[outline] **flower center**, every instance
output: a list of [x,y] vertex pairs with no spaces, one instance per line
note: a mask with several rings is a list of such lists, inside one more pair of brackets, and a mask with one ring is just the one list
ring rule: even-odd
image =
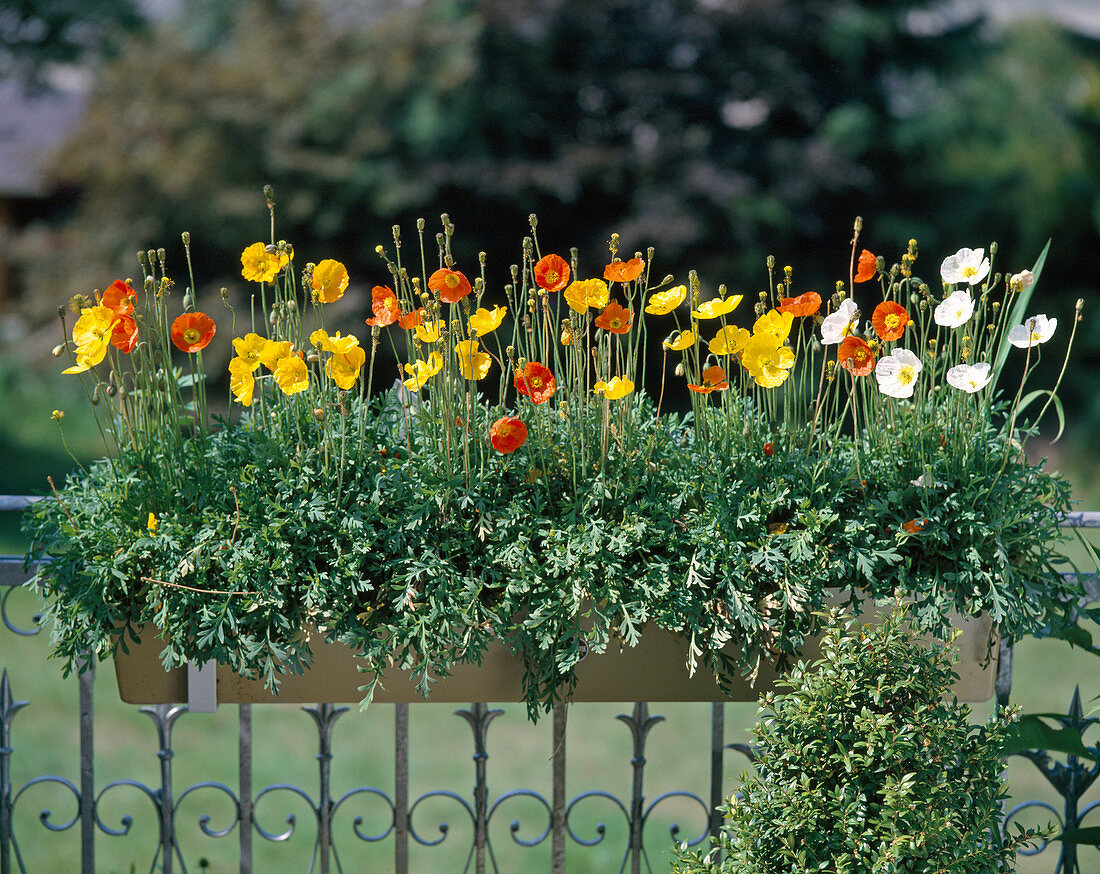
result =
[[546,272],[545,277],[550,285],[556,284],[559,280],[560,276],[558,271],[551,269]]
[[536,389],[541,388],[543,384],[543,380],[539,376],[534,376],[529,378],[529,384],[531,388]]
[[896,330],[900,323],[900,317],[895,313],[891,313],[886,316],[884,320],[885,325],[890,331]]
[[457,274],[452,273],[447,275],[445,280],[447,285],[451,288],[456,288],[460,284],[460,280]]
[[201,336],[200,332],[194,328],[188,328],[183,333],[183,338],[186,344],[191,345],[195,344],[200,340]]
[[897,379],[900,384],[905,385],[911,384],[915,378],[915,373],[914,368],[910,365],[904,365],[897,371]]

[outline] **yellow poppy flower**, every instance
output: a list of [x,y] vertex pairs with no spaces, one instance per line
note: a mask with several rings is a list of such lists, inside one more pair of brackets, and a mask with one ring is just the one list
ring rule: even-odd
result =
[[318,329],[310,334],[310,343],[324,351],[336,354],[348,354],[360,345],[357,337],[351,334],[344,336],[339,332],[331,336],[322,329]]
[[709,351],[716,355],[733,355],[740,351],[745,345],[750,337],[750,332],[745,329],[735,326],[729,325],[722,328],[719,332],[708,344]]
[[258,242],[248,246],[241,254],[242,270],[242,275],[246,280],[258,282],[272,282],[281,270],[289,263],[289,259],[285,252],[269,252],[264,243]]
[[346,352],[335,352],[329,359],[326,366],[327,375],[343,390],[351,390],[366,360],[365,351],[356,344]]
[[274,379],[286,395],[294,394],[305,390],[308,386],[308,372],[304,360],[297,355],[288,355],[279,359],[274,370]]
[[575,312],[583,314],[589,308],[603,309],[609,302],[609,287],[602,279],[576,280],[566,288],[564,295],[568,304]]
[[483,337],[499,328],[502,323],[507,311],[506,307],[500,306],[495,306],[492,311],[480,308],[469,318],[468,327],[470,334]]
[[149,511],[147,519],[147,530],[151,533],[155,532],[159,524],[159,521],[154,513],[150,512]]
[[287,341],[283,341],[265,340],[263,345],[258,354],[259,359],[262,364],[270,370],[274,370],[279,360],[290,355],[293,347],[291,342]]
[[594,393],[602,393],[604,397],[610,400],[616,400],[624,397],[633,392],[635,386],[631,380],[614,377],[610,381],[606,382],[601,381],[596,383],[593,388]]
[[247,408],[252,405],[255,383],[254,370],[259,367],[258,357],[254,366],[245,357],[233,357],[229,363],[230,383],[230,388],[237,401]]
[[772,334],[764,332],[751,337],[742,351],[742,363],[757,384],[767,388],[773,388],[782,384],[787,378],[795,362],[795,356],[793,351]]
[[242,338],[233,338],[232,344],[239,359],[248,364],[250,370],[256,370],[261,364],[260,354],[267,342],[262,336],[249,332]]
[[317,264],[313,270],[311,286],[317,300],[322,303],[331,303],[341,299],[349,283],[349,276],[346,268],[341,262],[331,259],[325,259]]
[[411,391],[416,391],[422,388],[430,378],[440,371],[443,363],[441,354],[437,351],[430,354],[427,361],[418,359],[412,364],[404,364],[404,370],[411,376],[403,382],[405,387]]
[[84,372],[99,364],[105,357],[118,315],[111,309],[104,306],[82,308],[81,314],[74,326],[72,332],[73,341],[76,346],[76,364],[62,371],[67,374]]
[[646,314],[659,315],[664,315],[669,313],[677,307],[684,301],[687,291],[686,286],[681,285],[665,291],[654,293],[645,308]]
[[461,375],[468,380],[480,380],[488,374],[491,364],[491,357],[486,353],[478,351],[479,345],[476,340],[459,341],[454,349],[458,358]]
[[675,351],[683,351],[693,346],[695,341],[695,336],[693,331],[689,330],[683,330],[673,337],[662,342],[663,346],[668,349]]
[[700,320],[718,318],[732,312],[742,300],[743,295],[733,295],[725,299],[715,298],[701,303],[698,308],[691,313],[693,317]]
[[772,309],[757,319],[753,327],[753,334],[767,333],[776,337],[781,341],[786,340],[791,332],[794,316],[792,312],[782,312]]
[[426,322],[416,326],[415,331],[415,335],[421,342],[429,344],[438,342],[446,323],[444,320],[438,320],[433,323]]

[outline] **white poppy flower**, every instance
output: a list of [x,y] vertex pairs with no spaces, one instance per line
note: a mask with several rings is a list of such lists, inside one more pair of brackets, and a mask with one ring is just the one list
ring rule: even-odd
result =
[[1048,319],[1043,313],[1025,319],[1024,323],[1011,328],[1007,336],[1008,341],[1014,346],[1025,349],[1048,341],[1053,335],[1057,326],[1057,318]]
[[1024,270],[1019,273],[1012,275],[1008,281],[1008,287],[1011,292],[1019,292],[1024,290],[1032,285],[1034,281],[1034,274],[1029,270]]
[[950,386],[968,393],[974,393],[986,387],[992,377],[990,364],[986,362],[981,362],[971,365],[961,364],[949,369],[946,375],[946,381]]
[[988,275],[990,268],[990,261],[984,257],[984,249],[972,250],[968,248],[963,248],[943,261],[940,269],[941,277],[944,283],[953,284],[965,282],[972,286],[982,281]]
[[922,368],[919,358],[908,349],[895,349],[891,354],[880,359],[874,371],[880,390],[885,394],[892,397],[902,399],[911,397],[914,392],[917,376]]
[[840,343],[845,337],[852,333],[859,316],[858,307],[852,299],[848,298],[842,302],[837,310],[823,319],[821,326],[822,345],[828,345]]
[[973,314],[974,308],[974,302],[969,292],[960,290],[953,293],[943,300],[934,311],[934,320],[937,325],[950,328],[957,327],[967,322]]

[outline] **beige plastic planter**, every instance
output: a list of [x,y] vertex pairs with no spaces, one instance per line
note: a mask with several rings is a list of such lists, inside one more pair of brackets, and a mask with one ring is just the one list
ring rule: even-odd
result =
[[[245,680],[220,664],[207,675],[204,691],[198,693],[193,679],[189,698],[188,667],[165,671],[159,658],[164,644],[152,635],[144,635],[141,645],[129,644],[130,654],[119,653],[115,663],[121,699],[134,704],[193,702],[197,694],[220,703],[328,703],[359,702],[365,677],[358,669],[359,662],[347,646],[316,641],[312,646],[314,660],[311,670],[300,676],[283,676],[277,697],[268,692],[260,681]],[[766,666],[753,687],[743,678],[737,678],[732,695],[724,694],[706,669],[689,676],[686,666],[687,640],[650,625],[645,629],[637,646],[589,654],[577,667],[578,683],[571,701],[752,701],[773,687],[776,673]],[[457,665],[450,676],[433,685],[429,700],[421,697],[405,671],[387,669],[373,700],[380,702],[507,702],[523,700],[522,664],[499,643],[487,650],[481,665]],[[991,621],[984,615],[975,619],[958,619],[955,624],[963,631],[955,643],[959,648],[955,693],[961,701],[980,702],[992,697],[997,664]],[[815,659],[820,651],[817,638],[803,650],[803,658]]]

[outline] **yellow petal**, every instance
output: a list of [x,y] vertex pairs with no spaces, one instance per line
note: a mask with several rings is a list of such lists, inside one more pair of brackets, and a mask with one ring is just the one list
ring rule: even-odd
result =
[[663,342],[664,347],[674,351],[682,351],[689,348],[694,345],[695,339],[694,331],[689,330],[683,330],[674,337]]

